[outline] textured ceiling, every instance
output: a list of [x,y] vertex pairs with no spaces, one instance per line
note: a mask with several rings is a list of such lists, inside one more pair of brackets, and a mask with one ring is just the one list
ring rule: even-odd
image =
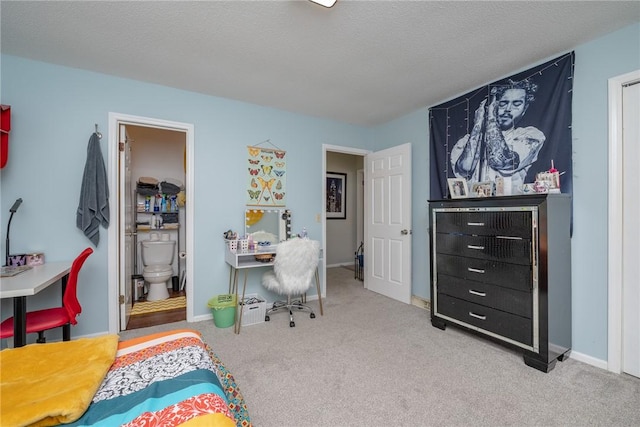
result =
[[640,2],[596,1],[509,1],[357,1],[339,0],[333,8],[327,9],[306,1],[135,1],[123,2],[93,1],[4,1],[0,3],[1,26],[1,49],[3,53],[139,80],[364,126],[380,124],[421,108],[431,106],[478,86],[570,50],[580,44],[640,20]]

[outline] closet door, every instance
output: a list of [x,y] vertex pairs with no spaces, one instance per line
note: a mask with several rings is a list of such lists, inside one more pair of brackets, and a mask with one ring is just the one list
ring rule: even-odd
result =
[[640,115],[640,82],[623,87],[623,201],[623,247],[622,252],[623,278],[622,283],[623,311],[622,327],[623,331],[622,346],[622,371],[640,378],[640,310],[640,285],[638,281],[640,274],[640,265],[637,261],[640,257],[640,191],[640,174],[637,167],[640,162],[640,123],[637,119]]

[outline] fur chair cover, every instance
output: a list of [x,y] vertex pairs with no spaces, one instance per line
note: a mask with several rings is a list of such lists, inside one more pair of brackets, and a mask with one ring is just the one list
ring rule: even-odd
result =
[[269,271],[264,274],[262,280],[262,285],[267,289],[282,295],[299,295],[305,293],[311,285],[319,259],[319,241],[311,240],[304,238],[295,238],[278,244],[273,269],[273,271]]

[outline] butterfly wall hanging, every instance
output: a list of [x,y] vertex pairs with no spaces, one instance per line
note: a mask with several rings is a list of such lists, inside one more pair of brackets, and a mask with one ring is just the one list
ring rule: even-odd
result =
[[[282,150],[278,148],[274,149],[256,146],[247,146],[248,154],[247,160],[249,164],[247,178],[247,193],[246,205],[251,206],[271,206],[282,207],[286,206],[285,194],[286,186],[286,151]],[[266,142],[271,143],[268,139]]]

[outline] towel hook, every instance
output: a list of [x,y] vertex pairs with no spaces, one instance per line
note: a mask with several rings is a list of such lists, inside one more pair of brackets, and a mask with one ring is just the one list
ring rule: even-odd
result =
[[95,124],[95,132],[99,139],[103,138],[102,137],[102,135],[98,130],[98,124]]

